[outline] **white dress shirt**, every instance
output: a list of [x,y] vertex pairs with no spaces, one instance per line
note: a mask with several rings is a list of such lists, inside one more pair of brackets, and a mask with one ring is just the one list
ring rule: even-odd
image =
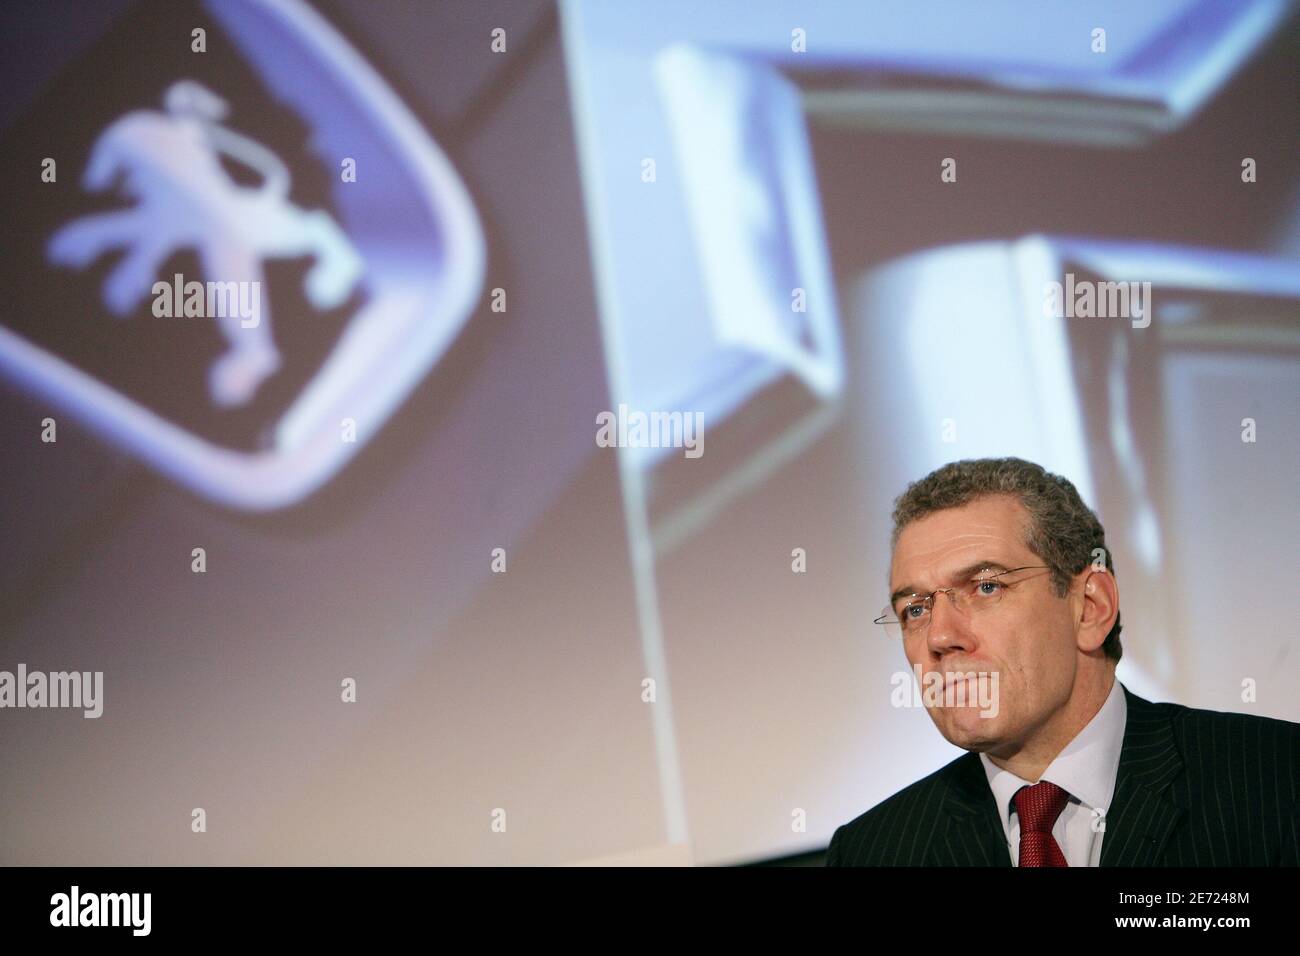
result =
[[1071,797],[1052,828],[1052,834],[1070,867],[1099,865],[1104,828],[1104,810],[1109,807],[1114,792],[1127,715],[1127,708],[1123,687],[1115,678],[1108,696],[1093,718],[1044,770],[1039,781],[1027,781],[997,766],[981,751],[980,757],[999,810],[1013,867],[1018,865],[1020,825],[1012,799],[1021,787],[1047,780],[1063,788]]

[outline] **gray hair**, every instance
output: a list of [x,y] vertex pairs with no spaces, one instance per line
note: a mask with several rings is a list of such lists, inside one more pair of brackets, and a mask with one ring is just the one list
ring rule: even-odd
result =
[[[1064,597],[1074,576],[1087,567],[1098,549],[1102,552],[1107,570],[1114,574],[1112,555],[1105,542],[1104,529],[1095,513],[1084,503],[1070,480],[1049,472],[1037,464],[1018,458],[961,460],[947,464],[911,484],[894,502],[891,550],[896,546],[902,530],[909,524],[933,512],[958,507],[991,495],[1011,495],[1017,498],[1030,516],[1024,544],[1050,567],[1058,596]],[[1116,620],[1105,640],[1102,651],[1116,662],[1122,657],[1120,616],[1117,610]]]

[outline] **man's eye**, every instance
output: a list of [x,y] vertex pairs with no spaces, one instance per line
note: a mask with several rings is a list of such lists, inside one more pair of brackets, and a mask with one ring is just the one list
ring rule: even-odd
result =
[[999,591],[1003,586],[1001,582],[990,580],[983,580],[975,582],[975,594],[987,597],[997,595]]
[[908,605],[903,609],[902,618],[905,619],[917,620],[924,612],[924,605]]

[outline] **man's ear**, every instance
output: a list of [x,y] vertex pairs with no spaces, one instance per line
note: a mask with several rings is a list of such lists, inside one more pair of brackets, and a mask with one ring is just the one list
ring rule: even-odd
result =
[[1101,647],[1114,624],[1119,612],[1119,599],[1117,583],[1113,575],[1107,570],[1089,567],[1078,576],[1081,600],[1079,610],[1077,642],[1080,650],[1091,651]]

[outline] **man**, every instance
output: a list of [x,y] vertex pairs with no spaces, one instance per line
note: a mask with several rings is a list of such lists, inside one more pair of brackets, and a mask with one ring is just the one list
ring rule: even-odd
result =
[[[913,672],[934,692],[923,699],[941,735],[969,752],[834,831],[826,865],[1165,866],[1300,865],[1300,723],[1146,701],[1114,679],[1121,652],[1118,586],[1102,526],[1069,481],[1020,458],[957,461],[912,484],[895,502],[889,605],[879,622],[900,640]],[[1237,600],[1237,585],[1224,581],[1222,595]]]

